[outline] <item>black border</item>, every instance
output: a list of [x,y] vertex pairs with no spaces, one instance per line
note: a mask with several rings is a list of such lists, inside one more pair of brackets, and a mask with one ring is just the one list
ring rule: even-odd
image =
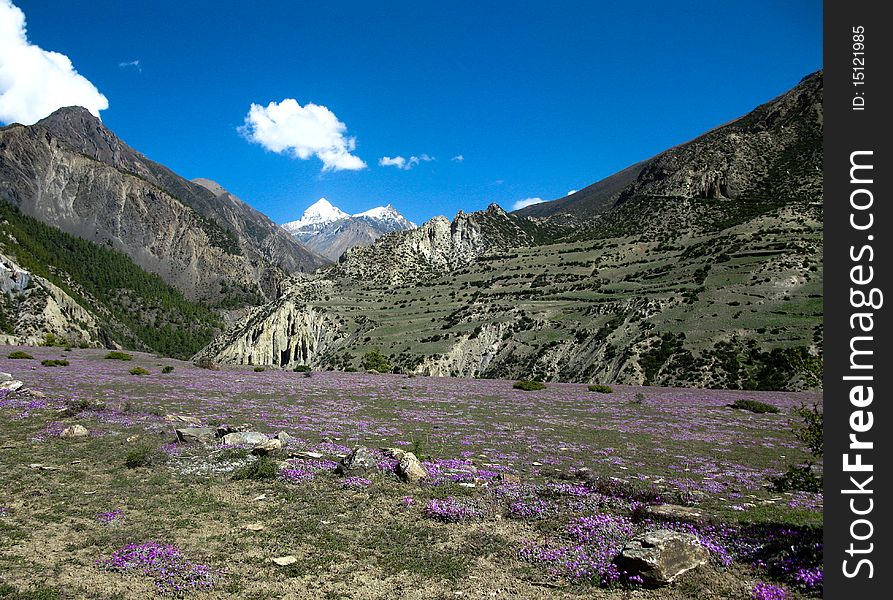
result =
[[[855,517],[848,503],[853,496],[841,492],[851,487],[850,474],[864,481],[864,474],[843,472],[843,454],[849,452],[850,416],[854,408],[848,396],[853,382],[842,380],[850,371],[850,340],[857,332],[850,330],[850,314],[867,310],[853,308],[850,303],[851,246],[859,249],[868,242],[875,252],[872,263],[874,278],[869,286],[893,294],[890,282],[893,268],[888,239],[893,233],[893,220],[889,179],[893,176],[888,140],[893,134],[887,116],[893,110],[888,85],[893,23],[884,17],[883,3],[835,0],[824,3],[824,306],[825,514],[824,534],[825,588],[826,598],[890,598],[893,590],[889,577],[893,566],[890,549],[893,544],[887,524],[889,511],[893,510],[889,491],[890,432],[893,368],[888,303],[893,302],[893,296],[885,297],[883,306],[874,312],[872,354],[874,402],[864,410],[872,410],[874,421],[872,429],[858,437],[875,442],[873,450],[863,452],[863,462],[873,465],[872,497],[875,505],[867,517],[874,524],[871,539],[856,544],[874,543],[872,553],[853,557],[846,553],[851,541],[850,526]],[[872,150],[873,180],[872,184],[874,225],[871,231],[857,231],[850,226],[850,193],[861,186],[850,183],[850,156],[853,151]],[[864,85],[853,85],[853,27],[865,28]],[[860,556],[872,561],[874,575],[870,579],[865,565],[856,577],[847,578],[842,570],[846,559],[851,570]],[[853,99],[860,91],[865,99],[865,110],[853,110]],[[857,533],[868,531],[863,523]],[[875,237],[870,243],[867,239],[869,233]]]

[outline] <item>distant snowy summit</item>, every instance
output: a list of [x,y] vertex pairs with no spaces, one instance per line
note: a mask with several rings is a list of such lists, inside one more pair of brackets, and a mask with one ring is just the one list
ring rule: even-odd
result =
[[334,206],[325,198],[321,198],[316,202],[306,209],[300,219],[283,224],[282,227],[293,234],[300,232],[317,229],[327,224],[350,217],[351,215]]
[[326,198],[322,198],[305,210],[300,219],[283,224],[283,228],[311,249],[332,260],[337,260],[346,250],[359,245],[371,245],[378,238],[388,233],[416,228],[416,225],[407,219],[390,204],[373,208],[363,212],[351,215],[334,206]]

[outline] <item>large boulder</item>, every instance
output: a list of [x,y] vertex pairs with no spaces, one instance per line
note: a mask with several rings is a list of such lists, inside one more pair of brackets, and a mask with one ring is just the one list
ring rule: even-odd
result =
[[268,440],[267,436],[265,434],[258,432],[247,432],[236,432],[223,435],[222,442],[227,445],[250,445],[254,446],[262,444]]
[[205,444],[210,444],[214,442],[216,437],[216,432],[214,428],[206,427],[189,427],[174,430],[177,436],[178,442],[186,444],[198,443]]
[[640,576],[646,585],[665,585],[675,580],[679,575],[706,563],[709,558],[709,552],[693,534],[663,529],[644,533],[628,542],[616,560],[620,572],[626,571],[627,576]]
[[378,462],[377,458],[370,449],[364,446],[358,446],[347,456],[340,461],[336,469],[336,473],[343,475],[360,475],[376,471]]

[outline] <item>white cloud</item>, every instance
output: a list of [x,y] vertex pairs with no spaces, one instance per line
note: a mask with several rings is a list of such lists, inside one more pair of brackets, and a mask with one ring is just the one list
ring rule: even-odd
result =
[[345,135],[347,127],[325,106],[308,103],[302,107],[296,100],[288,98],[278,103],[273,101],[265,107],[252,103],[244,124],[238,129],[248,140],[276,153],[288,153],[304,161],[314,155],[323,162],[323,171],[358,170],[365,168],[367,164],[352,153],[356,147],[356,139]]
[[126,68],[131,67],[136,69],[137,71],[142,72],[141,63],[139,59],[129,61],[119,62],[118,66],[121,68]]
[[422,162],[430,162],[436,159],[426,154],[422,154],[419,156],[411,156],[407,159],[402,156],[391,157],[385,156],[380,158],[378,164],[381,166],[393,166],[403,170],[409,170]]
[[63,54],[44,50],[28,42],[24,13],[9,0],[0,0],[0,122],[18,122],[29,125],[47,116],[59,108],[72,105],[82,106],[98,117],[100,111],[108,108],[108,100],[94,85],[75,70],[69,58]]
[[463,155],[461,154],[455,156],[450,160],[457,162],[462,162],[465,160]]
[[535,197],[516,201],[512,206],[512,210],[517,210],[533,205],[545,202],[542,198]]
[[566,195],[569,196],[577,192],[579,190],[573,189],[571,190],[569,190]]
[[381,166],[394,166],[400,169],[406,168],[406,160],[403,156],[390,157],[387,156],[380,158],[378,164]]

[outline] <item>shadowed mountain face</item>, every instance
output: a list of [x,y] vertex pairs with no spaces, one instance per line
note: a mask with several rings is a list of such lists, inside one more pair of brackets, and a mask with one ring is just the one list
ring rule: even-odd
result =
[[796,87],[745,116],[710,131],[694,140],[670,149],[652,158],[634,165],[562,199],[530,206],[512,213],[543,222],[580,224],[605,214],[634,198],[661,197],[738,201],[742,203],[772,197],[782,199],[816,197],[821,196],[822,134],[823,121],[822,98],[822,72],[817,72],[804,78]]
[[24,213],[73,235],[120,250],[145,270],[155,273],[193,299],[225,300],[228,290],[238,288],[241,292],[274,297],[280,280],[291,272],[311,272],[328,262],[304,247],[266,217],[221,188],[214,191],[183,178],[131,148],[82,107],[63,108],[32,126],[11,125],[0,130],[0,199],[11,203]]
[[737,120],[622,171],[568,197],[507,214],[497,206],[452,220],[438,216],[414,230],[387,234],[371,246],[349,249],[335,266],[314,277],[294,277],[283,283],[283,296],[258,308],[203,350],[201,356],[225,362],[293,367],[300,363],[322,368],[359,368],[364,354],[376,348],[397,368],[422,374],[636,384],[758,389],[802,389],[822,386],[822,75],[810,75],[790,91]]

